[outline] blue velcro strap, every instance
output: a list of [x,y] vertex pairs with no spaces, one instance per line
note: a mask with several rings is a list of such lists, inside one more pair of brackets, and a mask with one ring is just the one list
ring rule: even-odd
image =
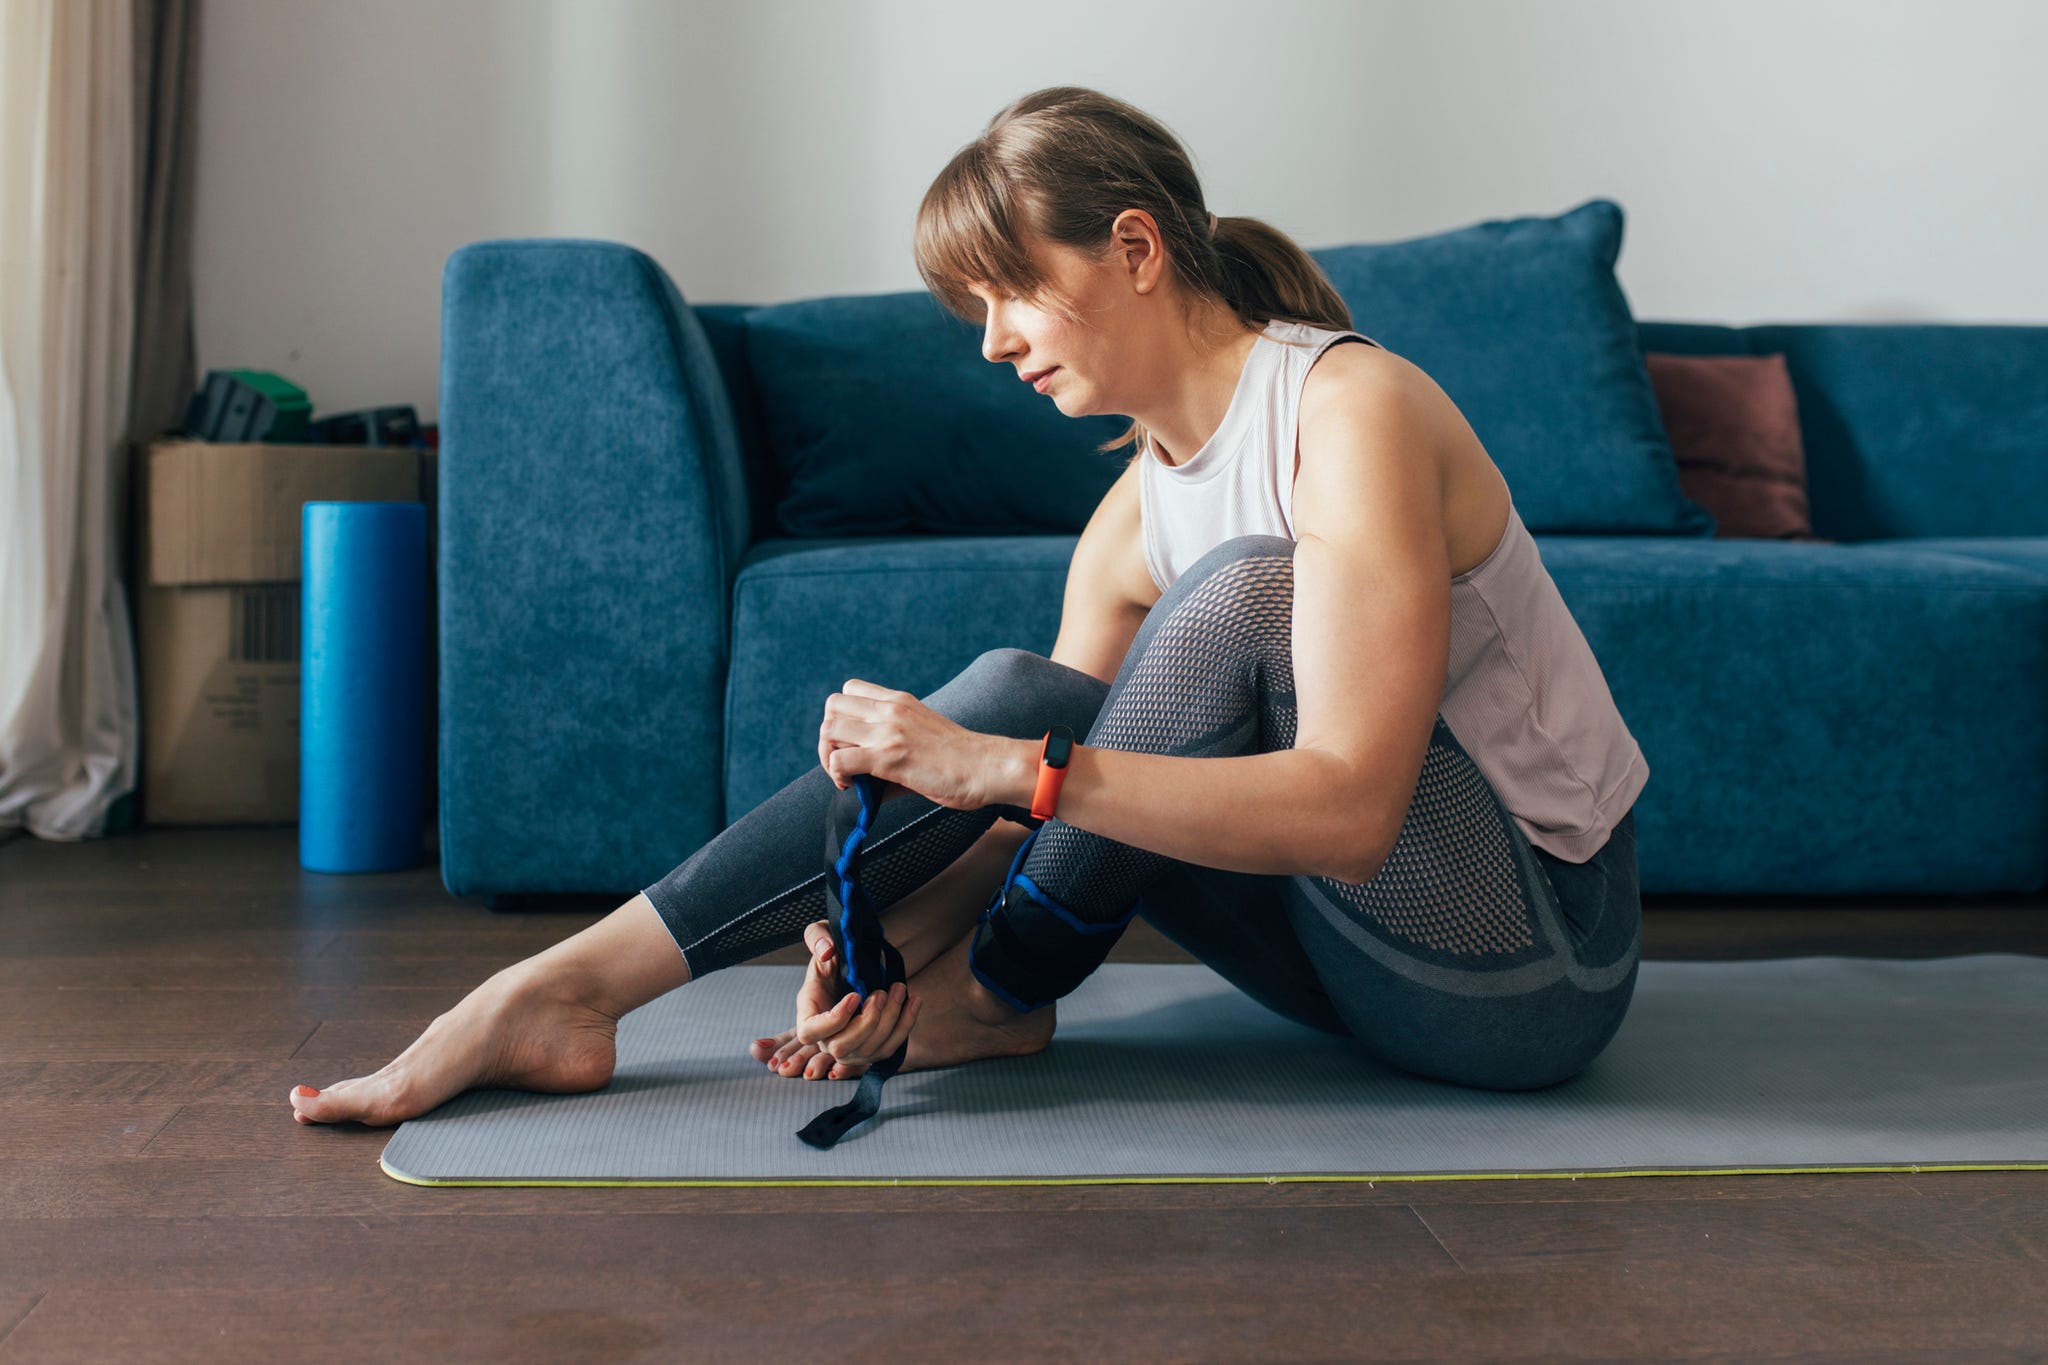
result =
[[[882,803],[872,777],[861,773],[836,797],[828,811],[826,843],[828,926],[850,987],[862,998],[907,979],[901,952],[885,938],[878,912],[858,883],[858,859]],[[907,1054],[907,1040],[893,1054],[868,1066],[851,1101],[820,1113],[796,1135],[814,1148],[829,1149],[847,1132],[879,1111],[882,1085],[899,1070]]]

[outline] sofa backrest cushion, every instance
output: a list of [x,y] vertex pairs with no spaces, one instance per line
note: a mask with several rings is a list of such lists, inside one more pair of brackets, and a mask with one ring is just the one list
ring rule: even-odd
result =
[[1800,410],[1814,530],[1823,537],[1847,541],[1890,538],[2048,535],[2048,325],[1934,323],[1845,323],[1746,327],[1752,353],[1784,352]]
[[1812,526],[1819,538],[1846,542],[1902,538],[2048,536],[2048,326],[2032,324],[1890,323],[1796,323],[1740,327],[1646,319],[1638,328],[1647,351],[1705,355],[1784,355],[1798,406]]
[[[1558,217],[1493,221],[1413,240],[1311,251],[1351,308],[1355,326],[1425,369],[1457,403],[1504,474],[1526,525],[1538,532],[1712,535],[1712,515],[1683,496],[1626,300],[1613,276],[1624,219],[1612,201],[1594,200]],[[946,313],[928,291],[808,299],[745,310],[747,362],[779,491],[774,524],[788,536],[1078,532],[1124,466],[1131,450],[1098,451],[1129,425],[1122,414],[1068,419],[1050,400],[1017,381],[1014,369],[982,358],[980,329]]]
[[925,533],[949,535],[1075,532],[1081,529],[1124,467],[1124,455],[1095,450],[1130,425],[1126,417],[1103,415],[1072,419],[1019,380],[1014,368],[982,358],[980,329],[947,313],[928,291],[918,290],[876,295],[826,297],[758,307],[747,318],[747,350],[767,440],[783,489],[775,514],[782,534],[803,538]]
[[1684,495],[1644,361],[1632,312],[1614,274],[1624,226],[1623,210],[1610,200],[1593,199],[1559,216],[1490,220],[1457,230],[1391,243],[1325,248],[1310,252],[1351,307],[1354,326],[1422,368],[1458,406],[1507,481],[1522,521],[1534,532],[1713,535],[1713,516]]

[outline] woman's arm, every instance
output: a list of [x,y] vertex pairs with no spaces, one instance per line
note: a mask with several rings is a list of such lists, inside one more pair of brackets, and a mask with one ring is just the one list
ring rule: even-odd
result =
[[[1313,409],[1304,395],[1299,472],[1293,494],[1296,536],[1291,651],[1298,715],[1294,747],[1284,751],[1203,759],[1075,746],[1059,803],[1059,818],[1090,833],[1197,865],[1256,874],[1309,874],[1357,884],[1370,879],[1391,852],[1414,795],[1447,682],[1451,612],[1451,576],[1437,447],[1445,397],[1417,370],[1418,378],[1338,383]],[[995,799],[1028,809],[1035,786],[1040,741],[1004,739]],[[1372,364],[1356,346],[1336,348],[1311,371],[1311,381],[1337,356]]]
[[[1369,880],[1387,854],[1368,829],[1367,804],[1344,801],[1341,794],[1357,790],[1360,780],[1346,761],[1324,750],[1297,748],[1244,756],[1190,758],[1075,745],[1058,802],[1058,819],[1090,833],[1196,865],[1256,874],[1312,874],[1350,882]],[[993,802],[1030,809],[1043,741],[1002,739],[1006,760]]]

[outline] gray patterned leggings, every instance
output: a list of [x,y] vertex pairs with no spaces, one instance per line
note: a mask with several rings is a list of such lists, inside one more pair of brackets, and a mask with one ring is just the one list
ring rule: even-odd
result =
[[[1140,917],[1270,1010],[1328,1033],[1353,1036],[1375,1057],[1415,1074],[1488,1089],[1521,1090],[1556,1084],[1580,1072],[1613,1038],[1632,999],[1641,941],[1632,810],[1589,861],[1574,865],[1530,844],[1440,716],[1394,853],[1367,883],[1311,876],[1246,874],[1187,863],[1048,820],[1035,834],[1011,880],[1027,881],[1059,909],[1015,893],[998,909],[1019,942],[1075,981],[1101,962],[1131,917]],[[1203,758],[1291,748],[1296,728],[1291,649],[1293,541],[1249,535],[1220,544],[1182,574],[1154,606],[1111,684],[1021,649],[992,650],[922,701],[966,728],[1028,740],[1064,723],[1087,745]],[[826,915],[822,845],[826,809],[839,790],[815,765],[645,890],[696,977],[800,941],[803,926]],[[962,855],[1001,816],[1029,820],[1011,805],[956,812],[907,791],[881,806],[861,858],[861,885],[881,913]]]

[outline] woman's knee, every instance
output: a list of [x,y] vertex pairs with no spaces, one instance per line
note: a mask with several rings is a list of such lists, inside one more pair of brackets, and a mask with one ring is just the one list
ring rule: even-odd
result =
[[1293,588],[1292,558],[1296,542],[1279,537],[1249,534],[1224,541],[1195,561],[1174,581],[1151,608],[1144,633],[1148,635],[1170,620],[1182,622],[1184,627],[1212,631],[1218,615],[1247,623],[1263,615],[1250,609],[1264,602],[1292,601]]
[[1235,537],[1221,542],[1192,563],[1176,580],[1169,592],[1200,581],[1232,565],[1248,559],[1292,559],[1296,543],[1284,537],[1251,534]]
[[1095,689],[1106,691],[1108,685],[1091,675],[1023,648],[1003,647],[986,651],[970,665],[970,670],[986,678],[991,684],[1011,694],[1024,695],[1048,691],[1060,692],[1078,687],[1085,691]]
[[1015,737],[1035,737],[1052,724],[1065,724],[1081,736],[1095,722],[1110,686],[1089,674],[1021,648],[1005,647],[989,650],[978,656],[960,676],[985,700],[983,711],[989,718],[986,728]]

